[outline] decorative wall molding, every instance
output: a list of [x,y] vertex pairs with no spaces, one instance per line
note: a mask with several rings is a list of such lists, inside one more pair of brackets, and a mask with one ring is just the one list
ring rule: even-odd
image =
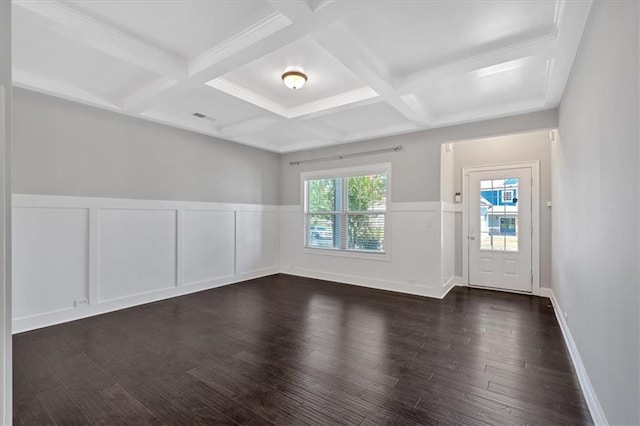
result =
[[564,316],[564,313],[552,289],[550,288],[540,288],[540,296],[550,298],[568,350],[582,390],[594,424],[604,426],[609,425],[608,421],[598,399],[596,392],[591,383],[585,366],[583,362],[576,344],[573,338],[568,324]]
[[[356,285],[429,297],[443,298],[456,285],[450,277],[443,277],[443,253],[442,246],[444,235],[441,230],[443,214],[441,201],[433,202],[391,202],[387,214],[389,229],[389,252],[386,258],[357,257],[349,258],[348,262],[340,255],[329,253],[318,255],[304,248],[304,232],[303,207],[299,205],[291,205],[281,206],[281,238],[280,269],[283,273]],[[453,242],[454,234],[445,236]],[[453,251],[448,252],[453,256]]]
[[134,295],[129,297],[105,302],[96,305],[60,310],[22,318],[14,319],[12,328],[14,334],[85,318],[136,306],[211,289],[279,273],[278,267],[274,267],[253,272],[194,283],[175,289],[170,289]]
[[33,207],[50,208],[54,207],[63,208],[114,208],[125,209],[129,208],[138,209],[202,210],[220,210],[233,211],[238,210],[271,211],[276,212],[280,211],[280,206],[274,205],[231,203],[187,201],[169,200],[134,199],[92,197],[48,195],[32,194],[13,194],[12,198],[13,202],[13,207]]
[[269,205],[107,198],[13,194],[14,259],[13,329],[15,333],[64,322],[268,275],[278,273],[280,207]]

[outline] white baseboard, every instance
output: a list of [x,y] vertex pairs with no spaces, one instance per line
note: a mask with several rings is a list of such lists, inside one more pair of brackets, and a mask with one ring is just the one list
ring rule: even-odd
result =
[[272,267],[256,271],[203,281],[178,287],[146,293],[86,306],[51,312],[29,317],[18,318],[12,321],[12,333],[15,334],[89,317],[154,302],[172,298],[228,285],[279,273],[279,267]]
[[353,285],[370,288],[408,294],[435,298],[442,299],[454,285],[451,285],[446,288],[444,286],[412,285],[394,281],[382,280],[366,277],[337,273],[299,268],[287,267],[281,267],[280,272],[286,274],[308,278],[311,278]]
[[541,287],[539,290],[539,296],[542,297],[546,297],[552,299],[553,295],[553,293],[551,289],[546,287]]
[[582,390],[593,421],[595,425],[609,425],[604,412],[597,397],[596,393],[588,377],[587,372],[569,328],[568,324],[565,319],[564,314],[558,302],[552,289],[548,288],[540,288],[540,296],[550,298],[559,324],[572,361]]
[[458,281],[459,277],[455,276],[453,276],[448,279],[442,286],[442,290],[443,292],[441,297],[438,298],[443,299],[454,287],[458,286]]

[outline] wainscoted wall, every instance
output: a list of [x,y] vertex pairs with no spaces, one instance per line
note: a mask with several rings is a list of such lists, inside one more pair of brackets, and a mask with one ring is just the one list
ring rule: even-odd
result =
[[[452,280],[445,280],[442,275],[443,265],[453,265],[455,261],[455,252],[449,249],[442,251],[445,233],[447,240],[446,248],[455,243],[453,233],[456,229],[450,225],[446,233],[442,231],[443,204],[439,202],[416,202],[414,203],[392,203],[388,215],[391,239],[387,243],[391,254],[388,259],[378,259],[336,256],[323,251],[304,250],[304,221],[302,207],[298,205],[283,206],[281,216],[281,243],[280,262],[281,272],[295,275],[335,281],[381,289],[439,298],[443,297],[453,286]],[[443,252],[448,260],[443,261]]]
[[456,277],[456,257],[458,241],[456,238],[457,233],[456,226],[456,214],[461,214],[462,205],[444,202],[440,204],[442,205],[442,267],[442,285],[457,284],[461,282],[461,277]]
[[14,194],[13,199],[13,268],[13,329],[14,333],[219,286],[279,272],[280,206],[261,205],[55,196]]

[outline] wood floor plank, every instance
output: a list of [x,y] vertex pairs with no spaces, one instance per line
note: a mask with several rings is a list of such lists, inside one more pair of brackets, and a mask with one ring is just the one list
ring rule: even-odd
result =
[[[93,423],[86,415],[78,405],[72,396],[66,391],[62,385],[58,385],[37,393],[35,397],[40,401],[55,423],[69,425],[85,425]],[[73,395],[77,397],[80,395]]]
[[14,336],[14,424],[115,424],[344,425],[565,424],[591,424],[591,420],[550,302],[543,298],[467,288],[454,288],[443,301],[279,274],[80,320]]

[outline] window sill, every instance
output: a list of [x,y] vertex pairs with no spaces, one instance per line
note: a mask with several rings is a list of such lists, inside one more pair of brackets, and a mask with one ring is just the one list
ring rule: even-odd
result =
[[380,253],[354,250],[342,250],[330,248],[315,248],[304,246],[303,249],[303,253],[308,254],[341,257],[354,258],[363,260],[386,261],[391,261],[391,256],[389,251]]

